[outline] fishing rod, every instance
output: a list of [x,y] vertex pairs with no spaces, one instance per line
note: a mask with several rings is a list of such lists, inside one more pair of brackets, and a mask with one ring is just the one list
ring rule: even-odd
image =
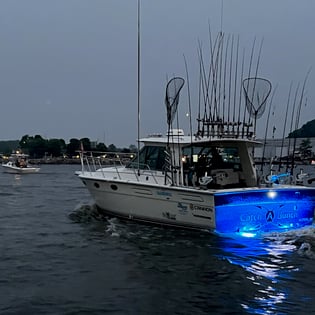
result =
[[[298,93],[300,87],[300,83],[299,82],[296,88],[294,99],[292,107],[292,111],[290,127],[290,134],[294,133],[293,132],[293,126],[294,114],[296,105],[296,101]],[[288,157],[289,155],[290,148],[291,146],[291,139],[289,136],[288,153]],[[292,166],[294,163],[294,152],[292,152],[292,162],[291,160]],[[289,158],[287,161],[287,167],[286,171],[288,171],[290,162],[289,163]],[[291,175],[293,175],[293,169],[291,169]]]
[[[207,91],[205,91],[205,72],[203,64],[203,60],[201,46],[200,41],[199,43],[199,48],[198,53],[200,69],[200,96],[202,96],[203,100],[204,108],[204,112],[202,120],[203,120],[202,129],[202,136],[204,136],[205,128],[205,122],[209,121],[208,120],[207,109],[206,105],[207,95]],[[208,114],[211,115],[211,113]]]
[[[213,64],[214,52],[211,53],[211,59],[210,57],[211,62],[209,70],[208,77],[206,74],[201,47],[200,43],[199,45],[200,59],[202,74],[201,76],[203,80],[202,81],[204,104],[205,109],[204,114],[204,122],[206,122],[207,126],[207,135],[209,135],[209,126],[211,121],[212,123],[214,114],[212,113],[211,106],[213,97],[215,81],[215,70]],[[209,98],[210,81],[211,73],[213,73],[213,83],[211,91],[211,97]],[[214,50],[217,45],[218,41],[218,35],[215,42]],[[207,111],[207,105],[208,103],[209,113]]]
[[[257,63],[256,65],[255,78],[257,78],[259,65],[260,63],[261,54],[262,50],[263,42],[264,39],[262,39],[261,42],[258,55]],[[257,115],[255,115],[254,120],[255,118],[254,125],[255,123],[254,128],[254,135],[256,138],[256,125]],[[256,79],[255,81],[255,85],[253,89],[253,94],[254,96],[254,92],[256,87]]]
[[[220,57],[220,48],[222,44],[223,39],[223,35],[220,33],[217,35],[214,46],[212,46],[211,34],[211,30],[209,28],[210,46],[210,62],[207,83],[207,101],[209,109],[209,123],[211,123],[215,120],[215,116],[219,115],[218,114],[217,101],[217,85],[218,69]],[[209,95],[211,72],[212,74],[212,83],[210,99],[209,100]],[[213,103],[213,109],[211,112],[211,107]],[[211,124],[212,129],[211,127],[213,133],[213,124]],[[209,124],[208,127],[209,129]]]
[[222,104],[223,110],[222,108],[223,115],[222,120],[223,126],[225,123],[225,110],[226,92],[226,81],[227,63],[228,53],[230,38],[230,33],[227,40],[227,42],[225,52],[224,70],[223,87],[223,106]]
[[[241,122],[241,101],[243,93],[242,92],[242,84],[240,84],[239,95],[239,103],[238,118],[237,135],[239,138],[239,130]],[[243,75],[245,59],[245,49],[243,49],[242,65],[241,68],[241,82],[243,82]]]
[[232,65],[234,42],[234,35],[232,35],[231,51],[230,58],[229,80],[229,84],[228,93],[229,93],[228,98],[228,124],[227,129],[228,135],[230,132],[230,111],[231,93],[231,89],[232,71]]
[[191,109],[191,102],[190,87],[188,71],[187,61],[186,60],[185,55],[183,55],[184,59],[186,75],[187,86],[188,100],[189,124],[190,135],[191,139],[191,143],[192,143],[193,135],[192,126],[192,122],[191,118],[192,114]]
[[291,81],[290,85],[288,97],[286,109],[284,125],[282,137],[281,147],[280,154],[278,170],[279,172],[281,169],[282,155],[284,143],[285,132],[286,128],[287,118],[289,107],[289,102],[291,94],[292,87],[292,83]]
[[[217,34],[216,39],[214,45],[212,43],[212,35],[210,24],[209,22],[209,36],[210,60],[208,79],[208,85],[210,85],[210,80],[211,74],[212,72],[212,83],[211,98],[211,102],[210,102],[212,105],[212,100],[214,100],[214,113],[212,116],[212,120],[216,120],[215,115],[217,116],[218,115],[218,111],[217,104],[218,104],[216,94],[217,96],[217,80],[218,82],[219,80],[219,86],[220,86],[220,75],[219,75],[218,74],[219,68],[221,69],[222,59],[222,53],[221,53],[224,41],[224,35],[221,28],[221,31]],[[214,63],[215,52],[217,51],[215,61]],[[220,87],[219,89],[220,92]],[[220,63],[220,67],[219,66]]]
[[[221,55],[224,39],[224,37],[222,33],[220,33],[217,50],[215,62],[215,66],[213,70],[213,82],[212,80],[213,86],[213,99],[214,107],[213,112],[212,121],[216,121],[218,116],[218,105],[219,107],[218,99],[217,95],[220,95],[220,81],[219,70],[222,58],[222,53]],[[217,83],[219,80],[219,88],[218,90]]]
[[264,159],[265,155],[265,151],[267,138],[267,134],[269,127],[269,122],[270,116],[272,105],[273,99],[277,89],[277,84],[273,92],[271,97],[270,102],[267,118],[266,127],[264,138],[263,150],[262,155],[261,169],[261,173],[263,173]]
[[[200,127],[201,119],[201,66],[199,62],[199,74],[198,91],[198,108],[197,125],[197,134],[203,136],[204,131],[204,127],[202,124],[202,131]],[[197,52],[198,54],[198,51]]]
[[[221,98],[222,92],[221,94],[222,77],[223,59],[224,41],[224,35],[221,29],[222,37],[222,43],[220,47],[220,57],[219,76],[219,80],[218,95],[218,99],[217,103],[218,103],[217,117],[215,117],[215,121],[219,122],[222,121],[221,116],[221,110],[222,112],[221,103]],[[220,134],[220,130],[218,130],[218,134]]]
[[[256,37],[255,36],[253,43],[250,58],[250,60],[248,72],[248,79],[250,76],[253,58],[254,50],[256,41]],[[246,117],[246,107],[245,105],[243,119],[242,134],[242,138],[244,137],[245,133]],[[247,129],[248,131],[250,120],[250,114],[249,117]],[[247,98],[245,101],[247,102]]]
[[[310,68],[307,73],[304,80],[302,88],[300,100],[298,108],[296,117],[295,130],[299,129],[298,128],[300,116],[301,109],[303,101],[305,89],[306,82],[308,78],[309,74],[311,70],[311,68]],[[293,152],[292,167],[292,171],[293,173],[294,163],[294,158],[296,146],[296,137],[294,137]]]
[[192,147],[193,139],[192,122],[191,118],[192,114],[191,109],[191,103],[190,86],[189,79],[187,62],[184,54],[184,59],[186,74],[187,87],[188,99],[188,103],[189,121],[190,139],[190,166],[192,165],[193,157],[193,145]]
[[238,68],[238,64],[239,46],[239,37],[238,35],[237,44],[236,54],[235,65],[235,74],[234,91],[234,99],[233,116],[233,124],[232,128],[233,136],[235,135],[235,120],[236,96],[237,86]]

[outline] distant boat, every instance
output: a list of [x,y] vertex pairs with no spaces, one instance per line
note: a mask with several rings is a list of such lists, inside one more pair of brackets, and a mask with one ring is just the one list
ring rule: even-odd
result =
[[29,157],[25,154],[15,153],[10,156],[10,157],[8,162],[2,164],[3,170],[4,172],[16,174],[25,174],[36,173],[40,171],[40,168],[29,164],[27,158]]

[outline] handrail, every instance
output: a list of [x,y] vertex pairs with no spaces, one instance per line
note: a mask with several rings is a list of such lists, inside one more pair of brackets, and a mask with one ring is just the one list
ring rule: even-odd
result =
[[[80,153],[82,156],[81,160],[82,166],[82,171],[84,172],[85,170],[91,174],[91,176],[93,172],[100,171],[103,177],[105,178],[104,167],[104,165],[102,165],[102,158],[99,156],[93,156],[93,152],[92,151],[88,151],[88,152],[85,151]],[[120,180],[122,179],[121,175],[122,173],[123,172],[119,171],[119,166],[123,166],[125,165],[121,159],[117,159],[119,160],[111,160],[111,164],[108,166],[113,166],[115,169],[117,175]],[[149,165],[145,164],[141,164],[141,169],[143,173],[143,176],[147,171],[153,179],[156,184],[158,184],[158,181],[155,175],[153,170],[150,169]],[[128,169],[132,170],[135,177],[138,182],[140,181],[140,177],[138,173],[138,165],[134,164],[131,162],[130,164],[129,162],[127,169]]]

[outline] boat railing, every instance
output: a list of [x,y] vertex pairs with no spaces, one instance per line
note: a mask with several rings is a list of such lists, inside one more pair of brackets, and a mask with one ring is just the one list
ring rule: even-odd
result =
[[99,152],[89,151],[83,151],[85,152],[80,152],[82,171],[94,172],[107,166],[122,166],[126,164],[126,162],[121,158],[119,154],[111,155],[109,155],[105,157],[99,154]]
[[104,168],[109,167],[114,167],[117,175],[119,179],[122,179],[121,175],[125,173],[126,174],[131,172],[125,172],[120,169],[124,166],[127,166],[127,169],[131,170],[135,177],[138,182],[140,182],[140,170],[142,171],[142,175],[150,175],[153,179],[156,184],[158,184],[158,181],[155,175],[153,170],[150,169],[149,165],[141,163],[140,164],[126,159],[122,159],[121,155],[117,154],[112,158],[107,158],[107,159],[102,156],[101,157],[97,151],[95,156],[92,151],[87,152],[80,152],[81,166],[82,172],[86,172],[93,173],[97,171],[101,173],[104,178],[105,176]]
[[130,169],[132,169],[137,181],[140,181],[140,170],[142,171],[142,175],[146,175],[147,174],[151,176],[156,184],[158,184],[157,178],[156,177],[154,173],[156,172],[152,170],[148,164],[135,162],[136,161],[131,161],[131,162],[127,164],[127,168]]

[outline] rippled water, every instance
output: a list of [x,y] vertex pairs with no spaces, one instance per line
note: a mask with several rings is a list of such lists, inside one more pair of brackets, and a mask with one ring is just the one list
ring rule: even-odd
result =
[[315,230],[310,228],[292,233],[270,235],[264,239],[240,239],[222,238],[205,233],[187,232],[123,222],[117,219],[108,219],[100,217],[92,203],[88,193],[74,173],[78,166],[61,165],[57,166],[44,165],[39,174],[17,176],[0,172],[0,235],[1,239],[0,254],[0,314],[310,314],[315,312]]

